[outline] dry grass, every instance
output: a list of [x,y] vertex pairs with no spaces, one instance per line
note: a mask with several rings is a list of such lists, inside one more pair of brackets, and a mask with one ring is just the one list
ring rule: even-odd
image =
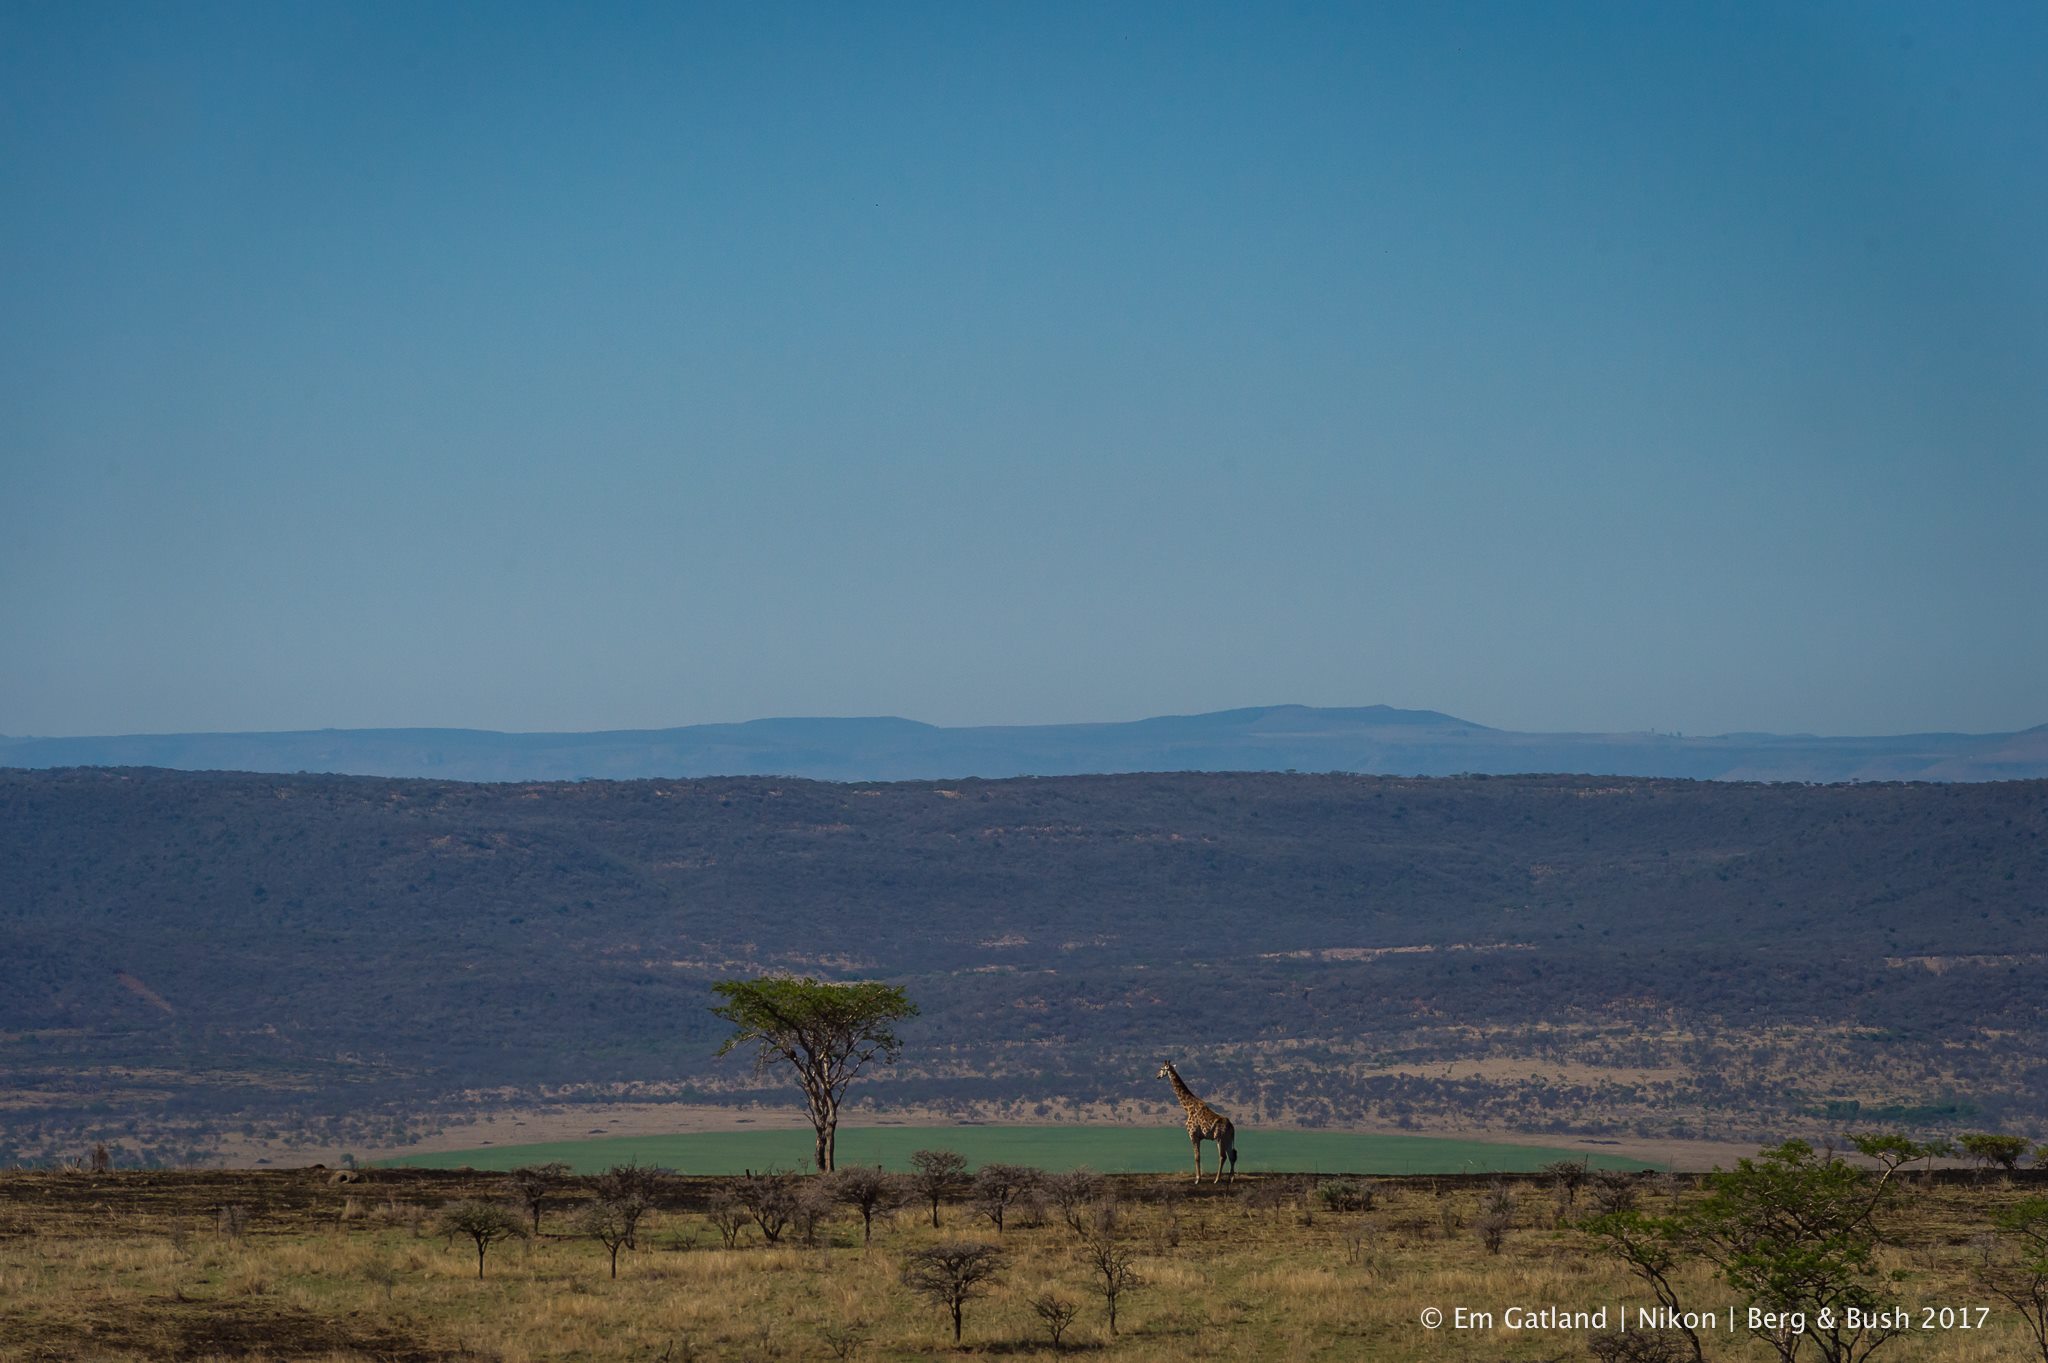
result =
[[[0,1358],[42,1362],[282,1358],[320,1363],[611,1360],[909,1358],[952,1350],[943,1315],[897,1285],[900,1254],[936,1238],[919,1214],[899,1214],[863,1253],[853,1223],[833,1223],[829,1246],[721,1249],[700,1211],[706,1189],[685,1180],[649,1219],[613,1282],[597,1245],[568,1236],[565,1198],[540,1239],[496,1246],[479,1282],[472,1248],[416,1232],[407,1211],[496,1190],[486,1176],[395,1171],[340,1189],[309,1175],[0,1175]],[[1429,1332],[1418,1323],[1424,1308],[1637,1305],[1647,1300],[1574,1230],[1549,1228],[1548,1195],[1525,1193],[1500,1255],[1488,1255],[1472,1229],[1483,1185],[1421,1178],[1391,1182],[1371,1213],[1305,1217],[1299,1197],[1247,1198],[1256,1180],[1163,1202],[1167,1179],[1120,1179],[1129,1207],[1122,1226],[1144,1284],[1123,1299],[1113,1340],[1077,1239],[1056,1222],[1006,1233],[1011,1264],[1001,1284],[966,1309],[967,1352],[1053,1359],[1029,1302],[1048,1288],[1083,1305],[1065,1352],[1156,1363],[1196,1358],[1424,1360],[1451,1356],[1513,1361],[1587,1357],[1585,1333]],[[1913,1189],[1890,1260],[1907,1305],[1982,1303],[1967,1281],[1970,1240],[2014,1189],[1952,1185]],[[1884,1347],[1878,1361],[2024,1359],[2017,1319],[1997,1312],[1983,1332],[1912,1334]],[[1682,1276],[1683,1289],[1702,1306],[1726,1307],[1729,1295],[1697,1269]],[[253,1209],[245,1237],[220,1233],[216,1208],[230,1199]],[[1741,1335],[1710,1338],[1717,1361],[1767,1357]],[[984,1236],[956,1207],[940,1236]],[[1446,1233],[1442,1200],[1458,1204],[1463,1228]],[[340,1216],[350,1196],[361,1214]]]

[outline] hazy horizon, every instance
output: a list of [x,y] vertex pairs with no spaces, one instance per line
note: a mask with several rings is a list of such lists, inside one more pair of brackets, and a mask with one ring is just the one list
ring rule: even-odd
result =
[[2047,688],[2048,320],[2048,10],[2019,4],[1654,7],[789,6],[765,8],[227,4],[75,4],[0,11],[0,307],[0,733],[94,735],[414,727],[581,733],[800,715],[901,715],[944,726],[1097,722],[1278,702],[1427,708],[1522,732],[1999,733],[2041,725]]
[[281,729],[232,729],[84,734],[37,734],[0,731],[0,739],[139,738],[180,734],[230,736],[238,734],[389,732],[470,732],[503,734],[511,737],[672,731],[680,729],[742,726],[759,723],[819,723],[877,721],[905,722],[940,729],[979,729],[1109,727],[1153,720],[1199,718],[1217,714],[1292,709],[1343,711],[1385,709],[1410,714],[1436,714],[1453,721],[1500,733],[1609,735],[1614,736],[1651,735],[1662,737],[1709,739],[1754,735],[1788,738],[1892,738],[1928,734],[2019,733],[2048,726],[2048,720],[2004,730],[1904,730],[1893,733],[1863,733],[1745,729],[1694,732],[1666,729],[1566,729],[1557,727],[1513,728],[1427,706],[1395,706],[1374,702],[1329,706],[1308,706],[1294,701],[1269,704],[1226,706],[1211,710],[1082,717],[1025,722],[994,721],[948,725],[901,713],[753,715],[692,721],[686,723],[618,726],[604,729],[499,729],[467,724],[372,725],[349,726],[315,725]]

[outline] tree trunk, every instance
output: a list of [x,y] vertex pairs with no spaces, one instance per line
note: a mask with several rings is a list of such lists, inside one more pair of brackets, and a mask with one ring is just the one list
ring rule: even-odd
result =
[[825,1172],[833,1172],[836,1168],[836,1115],[829,1121],[824,1134],[824,1153],[825,1161],[823,1167]]
[[954,1338],[956,1346],[960,1343],[962,1330],[961,1305],[957,1300],[952,1303],[951,1307]]
[[620,1246],[615,1243],[610,1248],[610,1275],[614,1280],[617,1276],[617,1261]]
[[477,1245],[478,1261],[478,1276],[480,1280],[484,1278],[485,1244],[480,1240]]

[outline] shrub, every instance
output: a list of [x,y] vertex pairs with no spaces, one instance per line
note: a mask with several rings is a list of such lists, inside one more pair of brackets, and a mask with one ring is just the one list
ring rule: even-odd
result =
[[1317,1196],[1324,1209],[1333,1213],[1361,1212],[1371,1210],[1375,1201],[1376,1191],[1373,1185],[1365,1181],[1352,1178],[1342,1178],[1321,1183],[1317,1189]]

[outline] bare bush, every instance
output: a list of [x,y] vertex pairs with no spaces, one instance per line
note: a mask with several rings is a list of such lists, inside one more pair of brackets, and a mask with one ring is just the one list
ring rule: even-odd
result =
[[976,1211],[991,1220],[999,1235],[1003,1232],[1006,1216],[1035,1190],[1042,1177],[1038,1170],[1025,1166],[997,1163],[985,1164],[977,1173],[972,1183],[972,1201]]
[[720,1237],[723,1247],[728,1250],[735,1249],[740,1234],[751,1219],[751,1215],[732,1189],[726,1188],[715,1195],[708,1214],[710,1220]]
[[1060,1296],[1054,1291],[1048,1290],[1032,1300],[1030,1304],[1047,1333],[1051,1347],[1056,1350],[1063,1348],[1063,1335],[1078,1316],[1079,1306],[1070,1300]]
[[786,1171],[770,1170],[759,1174],[748,1171],[731,1185],[733,1193],[768,1243],[776,1244],[796,1213],[795,1175]]
[[977,1242],[947,1242],[907,1254],[900,1274],[902,1283],[912,1291],[950,1310],[955,1345],[962,1337],[962,1309],[965,1302],[980,1295],[999,1278],[1006,1262],[1002,1249],[992,1244]]
[[866,1320],[857,1320],[827,1323],[819,1327],[819,1335],[834,1359],[843,1361],[851,1358],[858,1353],[868,1336],[870,1325]]
[[618,1275],[618,1257],[620,1249],[630,1243],[635,1233],[642,1209],[637,1201],[613,1202],[600,1199],[589,1204],[580,1215],[576,1224],[580,1233],[598,1242],[608,1252],[611,1278],[616,1279]]
[[612,1166],[591,1181],[591,1187],[598,1201],[620,1208],[628,1217],[626,1248],[637,1249],[637,1230],[639,1221],[644,1212],[654,1206],[662,1183],[662,1171],[630,1163]]
[[1057,1211],[1061,1219],[1075,1235],[1085,1235],[1088,1231],[1089,1212],[1092,1204],[1101,1199],[1107,1186],[1104,1178],[1083,1166],[1067,1172],[1049,1175],[1044,1179],[1043,1188],[1046,1198]]
[[1612,1215],[1633,1211],[1637,1207],[1639,1182],[1632,1174],[1604,1169],[1592,1175],[1590,1193],[1596,1215]]
[[230,1203],[222,1206],[217,1213],[217,1230],[223,1237],[233,1240],[242,1240],[246,1234],[251,1217],[250,1209],[246,1204]]
[[837,1205],[830,1174],[793,1179],[790,1201],[790,1222],[805,1248],[816,1248],[819,1228],[829,1221]]
[[1586,1182],[1589,1174],[1589,1162],[1586,1157],[1554,1161],[1543,1166],[1540,1172],[1549,1179],[1567,1208],[1575,1206],[1577,1195]]
[[534,1235],[540,1234],[543,1208],[547,1198],[570,1173],[570,1167],[565,1163],[557,1161],[536,1165],[526,1166],[512,1170],[507,1177],[514,1200],[526,1209],[531,1219],[531,1230]]
[[1494,1183],[1483,1199],[1480,1213],[1473,1225],[1489,1254],[1498,1254],[1508,1231],[1512,1226],[1515,1202],[1514,1196],[1505,1183]]
[[1142,1285],[1142,1280],[1135,1270],[1135,1256],[1126,1248],[1107,1238],[1099,1238],[1089,1242],[1083,1253],[1084,1260],[1098,1277],[1097,1288],[1105,1302],[1109,1333],[1116,1335],[1119,1301],[1124,1294]]
[[905,1191],[902,1181],[886,1173],[880,1167],[847,1167],[832,1176],[832,1194],[838,1202],[850,1208],[861,1217],[864,1247],[871,1243],[873,1221],[876,1216],[892,1210],[902,1203]]
[[910,1185],[918,1199],[929,1202],[931,1226],[936,1229],[940,1223],[939,1209],[942,1201],[955,1195],[968,1186],[966,1157],[950,1150],[926,1149],[913,1152],[911,1158],[912,1172],[909,1176]]

